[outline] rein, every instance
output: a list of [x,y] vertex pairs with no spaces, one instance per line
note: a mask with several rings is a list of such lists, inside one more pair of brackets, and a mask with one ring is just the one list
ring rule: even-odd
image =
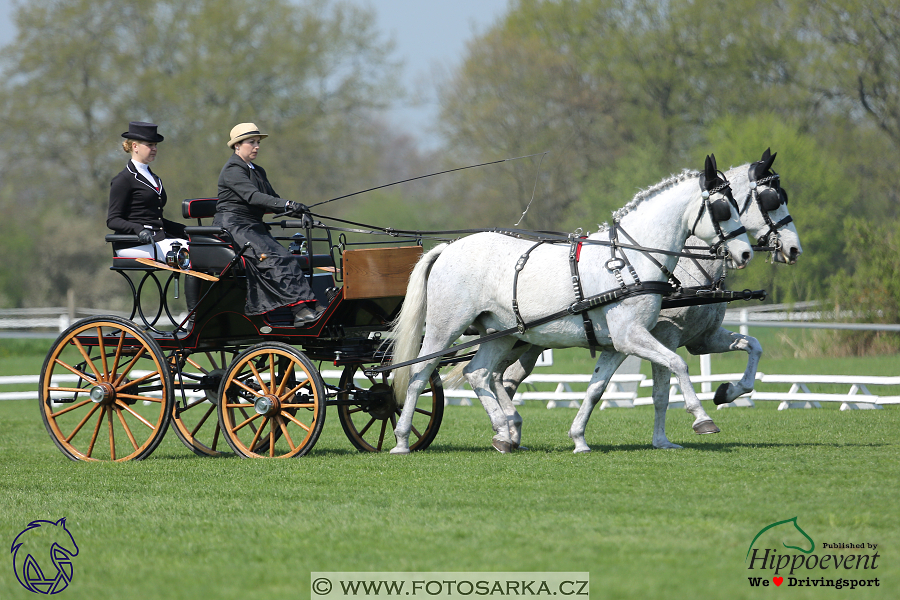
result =
[[[482,228],[447,230],[406,230],[387,228],[311,213],[314,217],[327,219],[341,223],[369,228],[368,230],[336,227],[317,222],[317,226],[334,231],[422,239],[432,239],[444,242],[454,242],[460,237],[433,237],[451,235],[459,236],[480,233],[496,233],[520,239],[530,239],[547,243],[569,243],[571,233],[548,231],[537,231],[506,228]],[[644,252],[704,260],[716,260],[717,256],[703,255],[649,248],[635,244],[626,244],[618,243],[616,247]],[[300,220],[283,220],[266,223],[270,225],[276,225],[282,228],[294,228],[300,226]],[[612,246],[611,241],[584,239],[579,240],[582,244]]]

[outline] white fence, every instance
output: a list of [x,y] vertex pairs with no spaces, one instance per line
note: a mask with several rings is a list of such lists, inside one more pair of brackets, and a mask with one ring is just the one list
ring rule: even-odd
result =
[[[790,389],[786,391],[754,391],[747,397],[738,398],[735,403],[723,405],[718,408],[740,406],[753,407],[756,401],[778,401],[780,410],[791,408],[819,408],[822,402],[841,402],[840,410],[878,409],[888,404],[900,404],[900,395],[878,393],[884,388],[900,389],[900,377],[820,375],[782,375],[757,373],[757,382],[765,384],[778,384]],[[540,374],[527,377],[513,402],[539,401],[546,402],[548,408],[561,407],[577,408],[585,393],[571,390],[571,384],[588,384],[591,375],[562,375]],[[604,396],[600,408],[630,408],[653,404],[648,392],[654,381],[641,374],[616,374]],[[38,375],[0,377],[0,386],[30,386],[29,390],[22,391],[0,392],[0,400],[37,400]],[[471,405],[476,396],[469,388],[444,389],[446,404]],[[741,373],[693,376],[692,383],[703,388],[705,384],[739,381]],[[677,382],[674,378],[669,381],[669,409],[683,407],[683,398]],[[826,385],[842,387],[847,392],[833,393],[810,392],[809,385]],[[335,381],[340,378],[341,371],[326,370],[321,373],[326,380]],[[61,375],[53,380],[60,383],[77,381],[76,375]],[[554,391],[539,391],[534,388],[539,384],[555,384]],[[711,391],[702,391],[697,394],[701,400],[711,400],[715,393]],[[189,397],[200,396],[201,392],[186,392]],[[365,379],[361,373],[358,378]]]
[[[779,409],[820,407],[822,402],[839,402],[841,410],[881,408],[885,404],[900,404],[897,388],[900,384],[900,376],[783,375],[757,373],[756,380],[762,384],[775,384],[784,387],[786,391],[755,391],[719,408],[742,406],[751,407],[758,401],[778,401]],[[726,311],[724,326],[740,327],[742,334],[750,327],[862,329],[900,332],[900,324],[877,325],[850,323],[809,322],[834,316],[814,309],[821,303],[809,302],[787,305],[762,305]],[[542,401],[549,407],[577,407],[584,396],[584,391],[573,391],[572,385],[587,385],[591,374],[572,375],[534,374],[525,379],[513,402]],[[70,298],[70,306],[40,309],[0,309],[0,329],[51,328],[65,329],[73,316],[86,316],[110,312],[73,308],[74,300]],[[638,373],[636,367],[632,373],[617,373],[605,393],[600,408],[627,408],[652,404],[650,393],[654,381]],[[712,374],[708,355],[701,357],[701,375],[691,377],[692,384],[701,386],[698,395],[702,401],[714,398],[713,384],[738,381],[742,373]],[[0,400],[37,399],[38,375],[0,377],[0,386],[34,386],[30,391],[0,392]],[[472,389],[466,388],[444,389],[446,404],[471,405],[476,396]],[[669,408],[683,407],[683,397],[676,380],[669,381]],[[811,392],[809,385],[838,387],[847,391],[838,393]],[[327,370],[322,372],[324,378],[335,383],[341,371]],[[556,387],[553,391],[541,391],[536,388],[549,385]],[[853,317],[849,314],[836,315],[841,318]]]

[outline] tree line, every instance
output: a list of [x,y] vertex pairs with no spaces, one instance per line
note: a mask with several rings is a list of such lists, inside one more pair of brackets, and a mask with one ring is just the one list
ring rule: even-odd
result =
[[494,26],[469,41],[463,60],[437,83],[443,147],[426,153],[378,117],[378,111],[398,98],[398,61],[387,38],[373,27],[371,10],[337,1],[166,0],[148,5],[131,0],[37,0],[17,9],[18,38],[3,49],[0,106],[6,128],[0,170],[0,217],[4,221],[3,254],[28,268],[0,274],[0,303],[7,306],[53,303],[67,287],[101,305],[123,294],[106,270],[109,251],[102,243],[108,182],[125,160],[115,141],[129,120],[153,120],[166,136],[156,167],[174,198],[215,195],[215,180],[228,151],[222,138],[234,122],[259,121],[272,133],[261,159],[281,195],[307,203],[444,168],[544,152],[549,154],[388,188],[321,208],[329,215],[398,228],[445,228],[513,225],[529,207],[521,226],[534,229],[593,230],[638,191],[683,168],[698,169],[709,152],[726,168],[754,161],[770,146],[805,250],[796,266],[770,265],[761,257],[728,280],[731,288],[766,288],[775,302],[827,298],[870,308],[873,320],[897,314],[900,261],[898,252],[900,117],[900,7],[888,0],[797,0],[709,2],[686,0],[516,0]]

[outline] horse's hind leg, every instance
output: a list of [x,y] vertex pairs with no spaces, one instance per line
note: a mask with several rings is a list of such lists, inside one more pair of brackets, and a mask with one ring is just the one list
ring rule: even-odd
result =
[[[498,367],[507,355],[515,342],[515,338],[502,338],[481,345],[475,356],[464,369],[464,373],[468,382],[480,400],[491,421],[492,427],[496,434],[492,441],[492,445],[502,453],[508,453],[514,449],[511,437],[510,417],[501,405],[498,394],[495,390],[495,380],[499,379],[498,374]],[[513,413],[518,415],[513,407]],[[511,400],[508,405],[512,407]]]
[[586,426],[594,407],[601,397],[615,372],[624,360],[626,355],[618,352],[610,351],[602,351],[597,362],[584,399],[570,428],[569,436],[575,443],[574,453],[590,452],[591,450],[584,438]]
[[737,383],[724,383],[719,386],[714,397],[714,404],[719,405],[731,402],[740,396],[753,391],[758,366],[762,351],[761,345],[756,338],[727,330],[721,327],[714,333],[695,344],[691,344],[686,348],[693,354],[700,354],[721,353],[742,350],[748,353],[748,362],[743,376]]
[[[409,435],[411,431],[413,418],[417,401],[437,365],[440,361],[440,357],[429,361],[416,364],[412,366],[407,394],[401,414],[396,424],[394,431],[396,439],[396,446],[390,450],[390,454],[409,454]],[[420,356],[430,354],[433,350],[426,350],[424,346]]]

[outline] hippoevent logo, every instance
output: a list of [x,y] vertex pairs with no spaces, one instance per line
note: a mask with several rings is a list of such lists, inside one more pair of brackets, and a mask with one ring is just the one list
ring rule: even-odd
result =
[[823,542],[818,546],[811,536],[797,523],[797,516],[793,518],[775,522],[763,527],[754,537],[748,548],[745,561],[748,570],[753,572],[747,577],[751,587],[816,587],[840,589],[844,588],[879,587],[881,582],[874,571],[879,568],[878,544],[867,542]]
[[14,569],[17,579],[24,588],[32,592],[42,594],[56,594],[64,590],[72,580],[73,574],[72,558],[78,555],[78,548],[71,534],[66,527],[66,519],[62,518],[55,522],[40,520],[31,522],[14,540],[11,548]]

